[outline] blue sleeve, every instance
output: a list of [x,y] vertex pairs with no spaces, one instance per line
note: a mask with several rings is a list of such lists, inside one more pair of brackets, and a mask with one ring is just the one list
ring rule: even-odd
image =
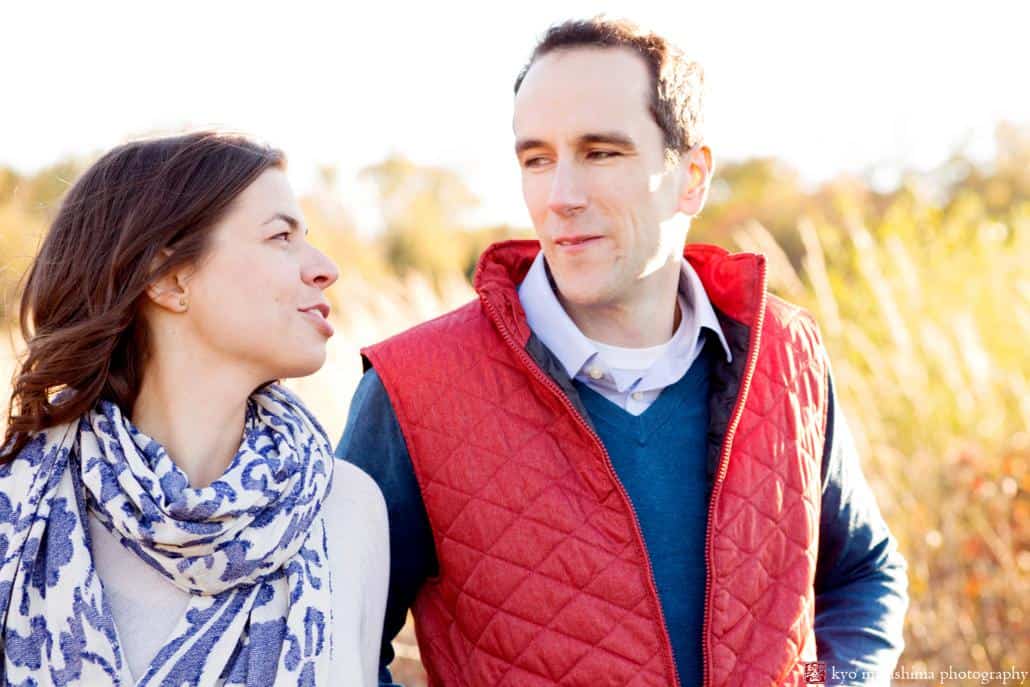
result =
[[353,397],[345,430],[336,451],[337,456],[359,467],[372,477],[384,494],[387,506],[390,536],[390,578],[380,657],[380,685],[393,685],[388,667],[394,657],[392,641],[404,625],[408,611],[425,579],[436,574],[437,564],[432,533],[405,441],[385,388],[374,369],[370,369],[363,376]]
[[844,417],[838,410],[831,381],[823,471],[823,486],[818,557],[815,584],[815,630],[819,660],[827,663],[827,684],[887,685],[903,647],[903,622],[908,603],[906,564],[879,510],[874,497],[862,473],[858,456]]

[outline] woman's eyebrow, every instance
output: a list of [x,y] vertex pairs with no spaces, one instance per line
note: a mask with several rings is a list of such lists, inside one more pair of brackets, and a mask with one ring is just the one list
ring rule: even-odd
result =
[[308,229],[306,226],[302,226],[300,221],[296,218],[283,212],[278,212],[262,224],[265,225],[276,220],[281,220],[288,224],[291,228],[293,230],[303,229],[303,234],[308,235]]

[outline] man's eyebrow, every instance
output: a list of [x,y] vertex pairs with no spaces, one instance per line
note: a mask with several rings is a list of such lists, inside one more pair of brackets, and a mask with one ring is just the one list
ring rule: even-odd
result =
[[634,141],[627,135],[620,132],[603,132],[597,133],[585,134],[578,139],[579,144],[592,144],[599,143],[610,144],[628,148],[636,148]]
[[302,226],[298,219],[288,214],[282,212],[278,212],[262,224],[265,225],[277,220],[281,220],[288,224],[292,230],[303,229],[303,233],[307,236],[308,230],[307,226]]
[[[581,135],[576,142],[580,145],[599,144],[607,144],[635,150],[636,146],[632,138],[623,133],[615,131],[591,133]],[[525,139],[516,141],[515,150],[517,156],[527,150],[532,149],[546,147],[546,143],[539,139]]]
[[516,141],[515,150],[516,155],[520,154],[529,149],[545,147],[546,145],[541,139],[522,139]]

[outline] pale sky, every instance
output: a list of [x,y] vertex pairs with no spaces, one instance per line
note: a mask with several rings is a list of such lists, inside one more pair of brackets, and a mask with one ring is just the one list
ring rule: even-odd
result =
[[706,137],[718,160],[775,154],[799,170],[806,181],[816,183],[840,173],[877,169],[882,180],[901,167],[928,168],[960,148],[982,159],[991,156],[994,125],[999,119],[1030,123],[1028,18],[1021,2],[683,2],[412,2],[143,2],[8,2],[0,16],[0,162],[29,173],[64,156],[96,153],[139,133],[212,124],[247,131],[287,151],[296,189],[309,190],[318,164],[338,166],[341,195],[360,221],[371,221],[369,189],[355,180],[357,171],[397,151],[418,162],[455,168],[484,203],[474,221],[529,225],[522,203],[511,132],[512,82],[538,36],[553,22],[602,12],[632,18],[667,35],[704,64],[708,88]]

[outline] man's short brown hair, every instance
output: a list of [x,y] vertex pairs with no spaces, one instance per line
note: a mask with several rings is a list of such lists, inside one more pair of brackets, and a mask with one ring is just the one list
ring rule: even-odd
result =
[[619,47],[631,49],[644,60],[651,77],[649,110],[663,134],[667,152],[680,154],[701,143],[703,74],[700,64],[687,58],[681,50],[659,35],[642,29],[632,22],[599,16],[586,20],[571,20],[552,26],[535,47],[529,60],[519,73],[513,88],[517,95],[524,78],[537,59],[552,52],[582,47],[615,48]]

